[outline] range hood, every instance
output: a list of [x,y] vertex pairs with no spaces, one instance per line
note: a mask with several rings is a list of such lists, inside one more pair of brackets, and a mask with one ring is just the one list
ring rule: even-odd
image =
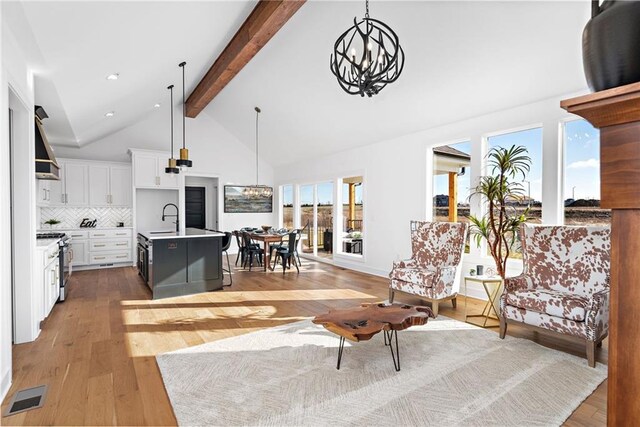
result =
[[49,117],[41,106],[35,106],[35,146],[36,178],[38,179],[59,180],[59,167],[55,157],[46,137],[41,121]]

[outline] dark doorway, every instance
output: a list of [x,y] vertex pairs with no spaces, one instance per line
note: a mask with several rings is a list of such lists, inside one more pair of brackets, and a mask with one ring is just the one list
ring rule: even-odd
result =
[[186,227],[191,228],[206,229],[206,206],[205,187],[185,187],[185,213]]

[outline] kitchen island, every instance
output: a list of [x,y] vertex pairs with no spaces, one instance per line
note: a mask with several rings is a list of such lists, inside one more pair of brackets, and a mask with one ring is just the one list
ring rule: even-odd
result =
[[138,271],[152,291],[153,299],[165,298],[218,290],[222,288],[223,279],[222,264],[222,243],[223,233],[188,228],[182,232],[170,231],[139,231],[138,236]]

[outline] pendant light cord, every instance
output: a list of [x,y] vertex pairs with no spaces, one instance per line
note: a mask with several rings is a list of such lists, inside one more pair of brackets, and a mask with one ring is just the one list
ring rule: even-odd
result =
[[174,156],[174,130],[173,109],[173,89],[174,85],[170,85],[168,88],[170,91],[170,103],[171,131],[171,157],[173,160]]
[[259,115],[260,111],[259,107],[255,107],[256,115],[256,186],[260,185],[259,184],[258,157],[258,145],[259,131],[258,133],[259,127]]
[[182,68],[182,80],[183,86],[182,84],[183,106],[183,115],[182,119],[183,129],[182,127],[183,133],[183,149],[187,148],[186,147],[186,125],[185,127],[186,122],[185,118],[186,114],[186,109],[185,86],[185,68],[186,62],[182,62],[182,63],[178,65]]
[[369,2],[370,1],[366,0],[366,9],[365,18],[368,19],[369,19]]

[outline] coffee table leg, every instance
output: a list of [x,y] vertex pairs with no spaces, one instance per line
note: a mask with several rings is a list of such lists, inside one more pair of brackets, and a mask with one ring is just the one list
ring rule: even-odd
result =
[[338,355],[337,364],[337,368],[339,371],[341,362],[345,341],[345,339],[344,337],[340,337],[340,341]]
[[[398,333],[394,330],[388,331],[384,331],[385,337],[385,345],[389,345],[394,365],[396,372],[400,371],[400,361],[398,341]],[[394,345],[392,341],[395,337],[395,345]],[[394,352],[394,347],[396,348]]]

